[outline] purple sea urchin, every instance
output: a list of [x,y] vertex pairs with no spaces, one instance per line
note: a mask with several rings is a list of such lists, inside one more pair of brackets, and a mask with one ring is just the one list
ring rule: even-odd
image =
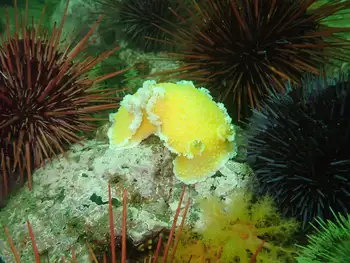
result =
[[293,91],[287,95],[279,95],[269,99],[261,106],[260,111],[255,110],[250,122],[249,128],[247,161],[256,174],[258,181],[257,189],[259,193],[272,195],[285,215],[293,216],[304,222],[303,227],[317,216],[324,218],[329,218],[333,215],[328,207],[332,207],[335,212],[343,212],[348,213],[350,209],[350,142],[349,138],[350,132],[350,81],[338,81],[330,85],[321,79],[308,78],[302,85],[302,89]]
[[34,26],[34,20],[28,20],[28,0],[26,4],[26,12],[23,16],[18,14],[17,1],[15,0],[15,33],[11,34],[11,27],[7,16],[6,39],[1,38],[0,57],[0,194],[0,201],[9,194],[10,181],[14,181],[19,178],[22,183],[26,172],[29,186],[31,190],[31,174],[33,169],[41,165],[45,159],[49,159],[58,153],[64,153],[66,144],[81,142],[82,138],[75,133],[81,131],[91,130],[94,126],[89,122],[97,120],[90,113],[117,107],[117,101],[110,99],[110,93],[96,89],[96,84],[105,79],[114,76],[117,72],[91,79],[88,75],[89,70],[117,49],[106,52],[97,58],[88,57],[83,60],[73,61],[85,47],[89,38],[99,23],[102,17],[101,16],[85,37],[75,46],[68,41],[62,43],[61,35],[69,2],[68,0],[61,24],[57,27],[55,26],[50,34],[42,27],[42,19],[45,11],[44,7],[40,22]]
[[174,39],[170,43],[176,46],[180,52],[167,54],[183,62],[182,66],[177,69],[160,73],[169,78],[176,78],[199,81],[216,92],[217,96],[223,101],[234,119],[241,120],[250,115],[250,108],[256,108],[272,88],[279,92],[284,92],[284,83],[289,80],[293,82],[299,82],[302,74],[306,72],[319,73],[319,65],[330,64],[330,59],[345,61],[343,49],[348,49],[349,42],[339,37],[337,33],[348,32],[350,28],[330,28],[322,24],[324,20],[341,10],[350,10],[350,1],[331,1],[308,12],[308,8],[316,1],[296,0],[234,0],[220,1],[204,0],[200,1],[192,0],[188,10],[189,20],[177,13],[182,20],[187,21],[187,26],[176,27],[172,30],[162,29]]

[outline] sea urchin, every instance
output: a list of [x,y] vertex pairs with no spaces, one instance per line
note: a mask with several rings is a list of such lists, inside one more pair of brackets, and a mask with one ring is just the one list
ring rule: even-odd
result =
[[[161,51],[166,50],[169,46],[167,43],[170,35],[164,32],[163,28],[170,28],[173,23],[177,24],[179,21],[177,17],[173,15],[173,12],[178,12],[181,7],[180,0],[179,2],[172,0],[123,0],[119,1],[111,0],[97,0],[100,4],[101,8],[100,12],[104,13],[106,17],[105,22],[103,26],[109,28],[117,28],[122,26],[125,35],[132,44],[146,52],[155,51]],[[154,41],[155,38],[159,41]]]
[[336,214],[334,212],[332,220],[324,220],[321,218],[316,219],[317,225],[312,227],[318,232],[308,236],[309,242],[306,246],[300,246],[299,256],[296,258],[298,263],[328,262],[329,263],[343,263],[349,261],[350,249],[350,215],[348,214],[344,216],[340,213]]
[[96,89],[96,84],[105,79],[114,76],[117,72],[91,79],[88,77],[89,70],[117,49],[106,52],[97,58],[88,57],[80,60],[73,61],[86,46],[89,38],[99,23],[102,16],[95,24],[84,38],[74,48],[69,41],[62,43],[62,31],[69,2],[68,0],[61,24],[58,27],[54,26],[52,33],[47,32],[41,24],[45,11],[44,7],[40,22],[35,26],[33,19],[28,23],[28,0],[26,4],[26,12],[24,16],[19,15],[16,0],[15,1],[15,33],[11,34],[11,26],[7,14],[6,38],[1,38],[0,57],[0,200],[8,195],[10,182],[20,178],[23,183],[25,170],[28,178],[28,185],[31,190],[31,170],[41,165],[45,160],[59,153],[64,153],[64,148],[67,144],[80,142],[82,138],[75,132],[90,130],[94,126],[88,122],[97,120],[90,115],[94,112],[117,107],[116,101],[109,98],[112,92],[105,92]]
[[[155,74],[167,76],[164,78],[175,78],[198,81],[207,87],[211,87],[215,94],[224,102],[230,113],[235,120],[244,120],[250,113],[250,108],[256,108],[272,88],[275,91],[284,92],[284,85],[285,81],[299,82],[303,73],[308,72],[318,74],[320,65],[329,64],[331,59],[345,61],[343,50],[348,48],[349,42],[339,37],[338,32],[348,32],[350,28],[329,28],[323,24],[324,20],[342,10],[349,10],[350,2],[334,0],[314,9],[307,11],[316,0],[225,0],[221,1],[203,0],[191,0],[186,17],[176,14],[179,18],[187,22],[170,30],[164,28],[163,31],[172,37],[171,43],[178,48],[179,53],[167,53],[184,63],[177,69]],[[162,27],[155,25],[158,29]]]
[[260,111],[255,110],[250,123],[248,135],[247,159],[248,163],[254,171],[258,180],[257,188],[259,193],[272,195],[285,215],[294,216],[303,222],[303,228],[318,215],[323,219],[333,217],[329,207],[333,208],[336,213],[341,212],[348,213],[350,209],[350,142],[349,138],[350,132],[350,82],[338,80],[334,83],[329,84],[319,78],[308,77],[303,84],[302,89],[297,89],[288,94],[276,96],[267,100],[261,107]]

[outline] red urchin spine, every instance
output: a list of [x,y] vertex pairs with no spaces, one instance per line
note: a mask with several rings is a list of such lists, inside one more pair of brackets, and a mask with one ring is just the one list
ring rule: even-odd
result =
[[8,12],[6,12],[6,39],[1,35],[0,64],[0,159],[0,196],[8,197],[10,180],[14,179],[15,173],[19,173],[20,183],[23,183],[25,169],[27,174],[28,188],[32,190],[32,169],[38,167],[43,164],[45,159],[49,159],[59,153],[65,154],[64,146],[71,143],[79,143],[84,139],[75,132],[92,130],[94,126],[85,122],[100,120],[91,116],[90,113],[116,108],[118,98],[110,96],[116,93],[117,89],[99,90],[96,84],[121,73],[128,69],[111,73],[91,79],[87,76],[91,69],[118,49],[118,46],[112,50],[104,52],[96,58],[88,57],[77,59],[80,53],[87,45],[89,39],[96,29],[102,18],[102,14],[84,38],[73,47],[71,42],[60,43],[69,4],[68,0],[59,27],[54,26],[51,35],[43,29],[42,23],[46,8],[44,6],[39,23],[35,26],[33,17],[29,25],[28,20],[28,0],[26,2],[25,18],[18,14],[17,0],[15,0],[15,32],[13,37],[11,33]]
[[157,76],[162,77],[161,82],[172,78],[198,81],[212,90],[218,91],[217,97],[223,101],[230,97],[229,103],[234,105],[238,121],[242,119],[243,112],[249,108],[257,108],[266,95],[270,92],[285,92],[284,84],[288,81],[299,83],[302,74],[307,73],[320,74],[320,67],[332,64],[331,60],[347,61],[349,57],[343,50],[349,49],[350,43],[336,34],[340,33],[349,32],[350,28],[340,27],[334,27],[330,28],[322,24],[323,20],[340,11],[350,9],[350,2],[332,1],[314,10],[307,10],[315,1],[298,0],[292,1],[283,0],[279,1],[237,0],[219,1],[203,0],[199,1],[191,0],[187,11],[189,19],[175,12],[173,13],[182,21],[187,20],[187,27],[174,25],[174,30],[168,30],[156,24],[153,25],[170,35],[173,40],[170,44],[179,47],[179,52],[168,52],[167,55],[183,62],[177,69],[151,74],[147,77]]
[[[191,199],[187,199],[185,208],[182,216],[182,220],[177,231],[175,243],[171,248],[171,242],[167,242],[167,246],[163,251],[163,256],[162,263],[168,261],[173,262],[176,254],[177,246],[176,244],[179,240],[183,228],[185,224],[185,220],[191,203]],[[121,250],[120,252],[121,258],[120,262],[124,263],[128,262],[128,254],[126,249],[127,229],[127,191],[124,187],[123,192],[123,202],[121,230]],[[109,262],[113,263],[116,262],[116,246],[114,228],[114,223],[111,186],[108,184],[108,210],[109,218],[110,240],[111,257]],[[186,187],[184,184],[172,224],[171,232],[168,237],[171,241],[175,236],[175,232],[177,220],[180,214],[183,198],[186,191]],[[12,251],[14,257],[17,263],[21,263],[20,255],[6,226],[3,226],[4,232]],[[36,263],[40,263],[41,260],[32,228],[30,223],[27,219],[27,226],[33,249]],[[150,262],[157,263],[160,256],[162,238],[163,234],[160,232],[156,252],[152,255],[150,255],[149,259],[145,258],[143,262]],[[87,241],[86,245],[89,251],[89,255],[93,258],[94,262],[99,262],[90,244]],[[74,248],[71,249],[72,261],[75,263],[77,262]],[[105,251],[103,254],[103,262],[107,263],[107,255]],[[172,250],[172,255],[169,257],[170,250]],[[220,260],[220,255],[218,255],[217,260]]]

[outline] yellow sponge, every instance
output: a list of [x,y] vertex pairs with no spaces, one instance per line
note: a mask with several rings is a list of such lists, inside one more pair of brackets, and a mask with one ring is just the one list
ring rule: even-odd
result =
[[169,150],[177,154],[174,163],[174,173],[183,182],[189,184],[201,181],[214,174],[231,158],[235,155],[234,134],[234,128],[223,104],[214,102],[208,91],[204,88],[196,89],[192,82],[183,81],[176,83],[157,83],[154,81],[145,81],[142,87],[133,95],[129,95],[124,98],[117,113],[110,116],[113,124],[109,131],[110,144],[114,147],[122,148],[135,146],[151,134],[159,136]]

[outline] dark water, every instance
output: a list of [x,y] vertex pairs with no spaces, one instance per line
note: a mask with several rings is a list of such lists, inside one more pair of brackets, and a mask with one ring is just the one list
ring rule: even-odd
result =
[[[0,0],[0,8],[9,7],[13,7],[14,5],[14,0]],[[17,0],[17,4],[19,7],[24,6],[25,6],[26,2],[26,0]],[[37,0],[37,2],[41,3],[45,3],[45,0]],[[0,262],[1,263],[1,260]]]
[[[13,6],[14,1],[12,0],[0,0],[0,7],[9,7]],[[1,260],[0,262],[1,263]]]

